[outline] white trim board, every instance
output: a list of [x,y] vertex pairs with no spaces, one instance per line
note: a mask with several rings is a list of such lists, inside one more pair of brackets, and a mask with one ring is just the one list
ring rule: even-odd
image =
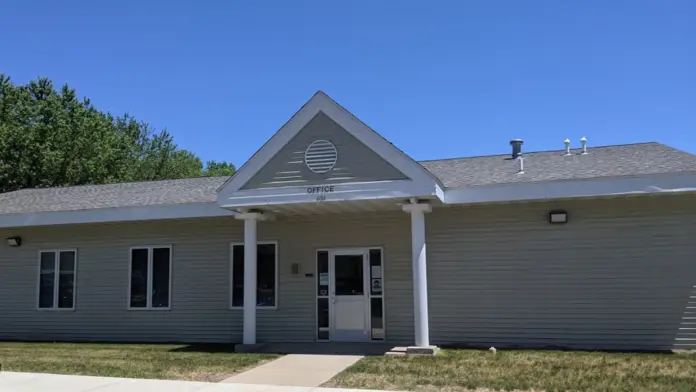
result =
[[[129,247],[128,264],[128,279],[127,308],[128,311],[169,311],[172,307],[173,260],[173,248],[171,244],[166,245],[147,245],[133,246]],[[168,298],[168,307],[152,307],[154,268],[154,249],[169,249],[169,265]],[[147,250],[147,270],[146,303],[146,307],[131,307],[132,276],[133,268],[133,250]]]
[[[230,203],[224,208],[256,207],[272,205],[285,205],[289,204],[352,201],[399,198],[406,199],[416,196],[428,196],[428,189],[419,188],[417,184],[410,180],[392,180],[371,182],[337,184],[332,186],[333,192],[329,193],[308,193],[307,189],[312,187],[303,187],[266,188],[258,189],[237,191],[234,196],[228,199]],[[319,196],[323,197],[322,201],[316,200]]]
[[150,220],[193,218],[206,217],[235,216],[234,212],[219,207],[216,202],[210,203],[200,203],[164,205],[109,208],[71,211],[54,211],[8,214],[0,215],[0,228],[58,225],[71,224],[116,222]]
[[[36,311],[75,311],[76,307],[76,302],[78,262],[78,255],[77,248],[63,248],[59,249],[40,249],[38,252],[38,267],[37,276],[36,299]],[[73,274],[73,290],[72,307],[68,308],[62,308],[58,307],[59,300],[60,270],[60,253],[74,253]],[[51,307],[40,308],[41,269],[42,259],[42,253],[54,254],[54,272],[53,303]]]
[[467,204],[505,202],[573,198],[650,194],[662,194],[692,192],[696,192],[696,173],[673,173],[667,174],[621,177],[616,177],[540,182],[452,189],[445,190],[444,204]]
[[[413,184],[413,192],[406,196],[420,196],[425,197],[438,195],[439,181],[423,167],[398,149],[322,92],[319,91],[284,125],[269,139],[267,143],[248,160],[233,177],[228,180],[219,190],[217,199],[220,206],[226,208],[233,208],[246,205],[242,199],[241,205],[236,199],[241,188],[255,175],[296,135],[321,111],[349,133],[402,173],[408,177]],[[282,196],[288,196],[278,202],[284,203],[291,202],[308,202],[305,198],[295,200],[291,195],[296,195],[298,191],[306,192],[307,187],[275,188],[275,192]]]

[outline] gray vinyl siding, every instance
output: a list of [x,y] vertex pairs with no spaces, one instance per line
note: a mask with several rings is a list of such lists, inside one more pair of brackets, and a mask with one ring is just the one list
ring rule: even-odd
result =
[[[429,215],[427,229],[431,342],[439,344],[457,344],[486,347],[551,347],[658,350],[696,348],[696,330],[684,328],[696,328],[696,301],[692,298],[696,281],[696,200],[693,196],[663,197],[513,204],[439,209]],[[548,224],[548,212],[552,209],[567,209],[570,223],[564,225]]]
[[[241,189],[250,189],[297,186],[328,185],[332,184],[407,179],[405,175],[391,165],[322,112],[320,112],[292,139],[253,177]],[[334,168],[328,172],[323,174],[314,173],[308,169],[304,162],[305,152],[309,145],[316,140],[327,140],[333,143],[337,150],[338,159]]]
[[[243,310],[229,310],[229,242],[243,242],[243,222],[227,218],[219,218],[34,228],[0,231],[0,239],[19,234],[24,241],[20,248],[0,247],[0,339],[29,340],[181,342],[241,342]],[[258,239],[278,241],[279,285],[278,308],[257,310],[257,337],[260,342],[277,341],[313,342],[316,335],[315,253],[317,248],[382,246],[385,252],[386,333],[389,340],[399,343],[408,341],[412,335],[412,312],[408,216],[400,211],[381,214],[280,218],[274,222],[260,222]],[[129,247],[139,245],[172,245],[172,289],[171,310],[128,310]],[[75,311],[37,311],[38,250],[57,248],[77,248],[78,264]],[[301,275],[291,275],[291,263],[301,263]]]
[[[553,347],[661,350],[696,347],[696,281],[696,199],[692,196],[654,197],[438,208],[426,216],[431,342],[442,345],[514,347]],[[241,342],[242,310],[229,310],[229,242],[243,242],[243,223],[230,217],[216,218],[0,230],[0,239],[19,234],[23,240],[21,248],[0,247],[0,339],[134,341]],[[274,222],[259,222],[259,240],[277,241],[279,265],[278,308],[258,310],[258,341],[311,342],[315,340],[316,306],[316,249],[380,246],[384,248],[386,321],[386,340],[397,345],[413,343],[413,306],[411,268],[410,219],[406,213],[395,211],[378,213],[281,216]],[[172,245],[172,309],[167,311],[127,311],[129,247],[139,245]],[[74,248],[79,252],[75,311],[36,311],[39,249]],[[547,214],[552,209],[568,210],[569,224],[550,225]],[[301,275],[291,275],[291,263],[301,263]]]

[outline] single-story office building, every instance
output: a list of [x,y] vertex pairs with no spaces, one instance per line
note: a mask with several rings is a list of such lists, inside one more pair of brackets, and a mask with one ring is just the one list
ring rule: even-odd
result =
[[268,342],[382,342],[420,347],[436,345],[666,350],[696,348],[696,156],[656,143],[587,148],[585,139],[577,149],[559,142],[559,151],[523,153],[521,140],[512,140],[510,154],[416,162],[323,93],[318,91],[232,178],[206,178],[21,190],[0,195],[0,340],[263,343]]

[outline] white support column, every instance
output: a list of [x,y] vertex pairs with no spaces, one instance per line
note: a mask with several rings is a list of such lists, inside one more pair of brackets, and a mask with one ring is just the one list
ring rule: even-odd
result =
[[243,310],[244,314],[243,319],[243,344],[256,344],[256,321],[257,289],[257,219],[251,218],[244,221],[244,230],[245,234],[244,241],[244,293]]
[[237,219],[244,220],[244,290],[243,313],[243,344],[248,345],[256,344],[256,320],[257,298],[257,222],[266,218],[263,213],[257,212],[241,212],[235,216]]
[[425,238],[425,219],[424,214],[431,211],[431,205],[424,203],[418,203],[413,199],[411,204],[402,205],[403,210],[411,214],[412,267],[413,269],[413,281],[415,336],[415,345],[414,349],[430,347],[429,334],[428,300],[427,277],[426,243]]

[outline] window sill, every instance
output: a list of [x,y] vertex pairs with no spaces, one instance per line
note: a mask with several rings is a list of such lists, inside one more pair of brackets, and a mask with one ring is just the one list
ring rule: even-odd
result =
[[172,309],[169,307],[148,307],[150,308],[144,307],[128,307],[127,310],[130,311],[169,311]]
[[44,311],[49,312],[74,312],[75,310],[75,308],[37,308],[37,311],[44,312]]

